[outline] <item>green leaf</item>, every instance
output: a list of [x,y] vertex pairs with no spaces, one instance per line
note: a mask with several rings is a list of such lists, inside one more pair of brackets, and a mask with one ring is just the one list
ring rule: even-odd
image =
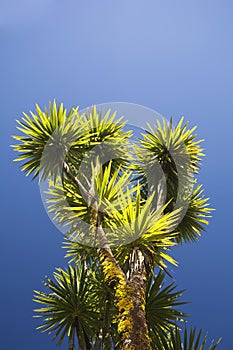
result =
[[54,338],[58,338],[58,343],[61,344],[66,334],[70,336],[78,329],[83,329],[78,335],[79,343],[84,344],[84,337],[87,337],[91,343],[91,338],[99,328],[100,324],[100,310],[98,304],[98,298],[93,292],[93,277],[88,276],[87,272],[83,268],[80,263],[76,263],[75,267],[69,265],[67,271],[60,268],[54,273],[54,281],[47,277],[45,282],[43,282],[44,286],[49,289],[50,293],[35,291],[34,302],[47,306],[33,310],[37,313],[36,317],[42,318],[43,322],[38,328],[45,332],[54,333]]

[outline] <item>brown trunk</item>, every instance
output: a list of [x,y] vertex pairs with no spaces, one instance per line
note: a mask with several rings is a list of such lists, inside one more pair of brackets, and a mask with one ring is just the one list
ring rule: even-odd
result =
[[[123,331],[122,337],[123,341],[123,345],[122,349],[133,350],[150,350],[151,348],[148,329],[146,318],[145,305],[145,293],[147,281],[147,276],[145,267],[144,258],[140,250],[136,246],[131,254],[130,265],[130,269],[127,280],[126,288],[127,292],[126,298],[130,300],[131,306],[126,316],[126,321],[131,323],[128,333],[124,331],[124,327],[120,326],[124,324],[124,317],[120,322],[119,331]],[[124,316],[124,308],[120,314],[120,315]]]
[[134,273],[132,279],[128,282],[129,290],[129,296],[132,301],[133,306],[129,313],[129,319],[132,319],[132,327],[130,331],[127,335],[125,340],[123,349],[145,350],[149,350],[151,349],[145,311],[145,293],[146,281],[145,277],[140,273]]
[[101,264],[104,270],[105,280],[107,284],[114,286],[116,299],[116,305],[118,310],[118,314],[117,318],[118,322],[118,332],[121,338],[121,349],[134,350],[149,350],[151,349],[147,323],[146,321],[145,306],[145,290],[147,281],[144,263],[144,260],[140,262],[137,259],[129,278],[127,278],[108,249],[104,248],[99,250]]

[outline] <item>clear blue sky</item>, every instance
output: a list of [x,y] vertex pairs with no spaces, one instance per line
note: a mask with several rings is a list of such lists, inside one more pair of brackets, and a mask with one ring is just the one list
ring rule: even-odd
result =
[[176,121],[182,114],[193,125],[197,124],[200,137],[205,139],[206,157],[199,177],[216,210],[206,233],[197,244],[184,246],[175,251],[174,255],[180,262],[180,268],[174,270],[174,276],[180,288],[187,288],[185,298],[192,303],[185,309],[191,314],[189,323],[208,330],[210,338],[224,337],[219,349],[229,350],[233,349],[232,326],[232,295],[233,291],[232,272],[233,263],[232,252],[233,240],[232,217],[232,191],[233,66],[233,23],[232,18],[233,2],[229,0],[163,1],[148,0],[144,1],[122,0],[114,1],[42,0],[38,1],[24,0],[0,0],[0,57],[1,77],[0,81],[1,101],[1,183],[2,187],[1,214],[1,347],[7,350],[19,349],[26,350],[55,350],[56,346],[48,335],[42,335],[35,330],[36,322],[31,318],[34,305],[32,301],[33,289],[40,289],[44,275],[51,275],[56,266],[65,266],[64,252],[60,247],[62,238],[47,216],[42,204],[37,184],[24,176],[12,162],[14,155],[9,146],[12,142],[10,135],[15,134],[15,119],[21,117],[21,112],[33,109],[36,102],[43,106],[55,98],[64,102],[66,106],[79,105],[83,108],[90,105],[113,101],[133,102],[156,110],[168,118],[172,115]]

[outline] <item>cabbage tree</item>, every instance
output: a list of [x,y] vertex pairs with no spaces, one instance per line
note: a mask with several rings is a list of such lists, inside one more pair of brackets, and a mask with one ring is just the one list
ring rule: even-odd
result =
[[[195,127],[190,129],[182,117],[175,126],[172,120],[155,121],[154,125],[149,125],[134,142],[131,141],[134,130],[127,130],[125,121],[117,116],[117,112],[109,110],[105,115],[95,107],[81,114],[78,108],[72,108],[67,112],[63,105],[55,102],[43,111],[37,104],[36,111],[26,114],[17,122],[20,135],[14,137],[18,143],[13,148],[20,153],[16,160],[21,162],[21,168],[26,174],[47,184],[46,199],[49,212],[64,234],[64,247],[70,260],[67,270],[58,269],[52,278],[47,277],[44,284],[48,291],[35,291],[34,301],[42,306],[34,311],[42,321],[38,328],[53,334],[60,345],[66,336],[69,341],[69,350],[74,349],[77,342],[79,349],[126,349],[130,350],[169,349],[205,349],[206,337],[201,340],[201,332],[194,329],[182,331],[182,324],[188,316],[179,309],[184,302],[179,299],[184,291],[178,291],[173,283],[164,286],[164,278],[168,271],[168,264],[178,265],[170,254],[171,248],[181,244],[198,240],[206,225],[211,211],[201,185],[197,183],[196,176],[198,172],[203,151],[200,140],[196,138]],[[210,345],[209,349],[215,349],[218,343]]]

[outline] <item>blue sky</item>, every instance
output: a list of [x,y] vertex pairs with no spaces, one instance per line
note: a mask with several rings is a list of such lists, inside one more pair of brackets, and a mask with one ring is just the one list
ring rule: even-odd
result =
[[193,125],[198,125],[198,135],[206,140],[204,144],[206,155],[199,178],[211,199],[212,206],[216,208],[207,231],[197,244],[183,246],[173,252],[181,266],[173,271],[180,289],[187,288],[186,299],[192,303],[185,308],[190,314],[189,322],[208,331],[210,338],[224,337],[219,349],[228,350],[233,348],[232,331],[232,295],[233,291],[232,272],[232,169],[232,133],[233,123],[232,104],[233,82],[233,25],[232,18],[233,4],[230,0],[182,1],[131,1],[81,1],[41,0],[37,2],[26,0],[0,0],[0,37],[1,53],[0,57],[1,77],[0,83],[1,101],[1,145],[2,161],[1,181],[2,187],[1,218],[1,345],[8,350],[19,349],[28,350],[57,349],[49,336],[35,331],[36,322],[31,318],[34,305],[32,301],[33,289],[40,289],[44,275],[51,275],[56,266],[65,266],[64,251],[60,248],[62,236],[49,220],[41,201],[38,185],[22,174],[12,160],[15,155],[9,146],[12,142],[10,135],[15,134],[15,119],[20,118],[22,112],[32,110],[37,102],[43,107],[51,100],[63,101],[67,107],[78,104],[82,108],[94,104],[116,101],[137,103],[156,110],[167,118],[171,116],[177,121],[182,115]]

